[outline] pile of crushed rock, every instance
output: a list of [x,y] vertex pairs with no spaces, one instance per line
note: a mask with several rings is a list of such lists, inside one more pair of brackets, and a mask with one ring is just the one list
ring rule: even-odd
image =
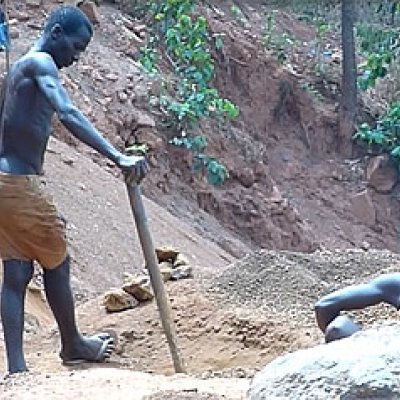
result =
[[[218,274],[212,276],[204,282],[207,291],[224,304],[242,308],[252,309],[256,313],[261,313],[265,315],[278,315],[288,322],[305,326],[315,324],[313,308],[314,304],[321,296],[346,285],[365,282],[382,273],[400,271],[400,256],[389,251],[350,249],[333,251],[323,250],[308,254],[280,251],[261,250],[251,254],[232,264]],[[357,311],[358,319],[367,324],[380,319],[386,319],[396,315],[394,309],[384,305],[380,305],[361,311]]]

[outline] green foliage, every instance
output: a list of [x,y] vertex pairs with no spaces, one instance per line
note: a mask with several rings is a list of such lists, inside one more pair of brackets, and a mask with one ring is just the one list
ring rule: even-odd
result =
[[324,18],[318,17],[314,17],[313,21],[315,28],[316,35],[314,45],[314,62],[313,69],[317,76],[324,75],[326,66],[323,61],[324,42],[326,39],[327,34],[329,30],[329,25]]
[[[171,63],[177,78],[174,93],[170,96],[162,96],[161,102],[165,108],[175,120],[176,125],[189,129],[187,125],[195,125],[201,117],[213,116],[235,118],[239,112],[235,105],[226,99],[221,99],[217,90],[209,86],[214,72],[214,63],[211,56],[210,41],[207,22],[204,17],[193,18],[188,14],[193,8],[193,0],[165,0],[160,2],[150,1],[148,6],[153,18],[153,37],[142,51],[140,61],[147,72],[154,73],[157,69],[157,52],[159,48],[163,49],[166,57]],[[221,37],[217,37],[216,43],[220,48],[222,44]]]
[[205,169],[206,173],[207,182],[213,185],[218,186],[222,185],[227,178],[228,180],[229,174],[227,168],[216,159],[210,156],[203,154],[197,154],[194,159],[195,163],[194,164],[194,171],[200,171]]
[[185,148],[193,152],[194,156],[193,170],[196,174],[204,170],[208,183],[217,186],[222,185],[227,178],[228,180],[229,174],[225,166],[216,159],[203,153],[203,151],[207,145],[207,142],[204,136],[198,135],[193,137],[182,137],[180,138],[176,137],[171,140],[171,143],[177,146]]
[[303,82],[300,86],[302,90],[303,90],[309,93],[317,102],[321,102],[323,101],[323,97],[321,93],[316,89],[312,83],[307,82]]
[[237,5],[233,4],[232,4],[230,8],[230,11],[233,17],[244,27],[248,27],[249,25],[247,19],[240,8]]
[[371,128],[367,123],[363,123],[359,128],[354,136],[355,139],[359,139],[366,142],[370,146],[376,147],[379,152],[387,153],[391,155],[400,166],[400,102],[398,101],[391,104],[386,112],[377,122],[375,128]]
[[[165,55],[172,65],[177,78],[175,86],[175,92],[170,96],[163,96],[161,100],[167,111],[175,118],[175,122],[186,129],[188,125],[196,124],[200,117],[216,115],[232,118],[238,116],[238,110],[229,100],[220,98],[218,91],[210,86],[214,71],[214,64],[210,52],[210,41],[207,22],[204,17],[193,18],[188,13],[193,9],[193,0],[165,0],[160,2],[149,2],[148,6],[153,16],[153,34],[147,45],[142,51],[140,62],[148,72],[153,73],[157,70],[157,52],[160,47],[165,51]],[[218,48],[222,46],[222,39],[218,36],[216,42]]]
[[385,77],[389,70],[390,64],[393,63],[398,56],[400,48],[400,34],[399,29],[375,27],[369,24],[361,24],[357,26],[357,36],[359,39],[359,44],[361,51],[367,59],[365,61],[361,66],[362,75],[358,82],[360,89],[365,90],[375,85],[376,79]]
[[157,65],[157,53],[153,47],[151,46],[147,46],[149,47],[142,48],[140,51],[140,62],[141,64],[148,73],[152,74],[156,74],[157,72],[156,63]]
[[263,38],[263,44],[268,50],[272,50],[273,54],[277,57],[277,59],[280,64],[284,64],[287,59],[288,50],[295,42],[294,38],[286,31],[282,32],[278,32],[276,28],[276,20],[274,14],[271,12],[267,14],[266,19]]
[[196,128],[201,117],[215,117],[221,119],[237,117],[239,112],[237,107],[227,99],[221,98],[217,90],[211,86],[214,72],[214,63],[211,53],[213,44],[217,50],[221,50],[223,44],[222,37],[218,35],[210,37],[206,19],[202,16],[194,17],[190,14],[194,6],[194,0],[164,0],[147,2],[147,13],[151,16],[152,24],[152,32],[151,37],[146,46],[141,52],[140,62],[146,71],[153,74],[158,72],[158,63],[159,59],[165,59],[171,64],[175,77],[169,91],[161,94],[160,99],[160,105],[169,116],[173,125],[184,132],[183,138],[177,137],[171,141],[176,145],[183,146],[194,153],[194,157],[201,161],[200,165],[209,173],[217,178],[210,177],[209,181],[215,184],[227,174],[222,173],[223,165],[219,169],[215,167],[215,161],[200,152],[197,145],[198,137],[190,138],[192,130]]
[[148,153],[149,149],[148,145],[146,144],[134,144],[126,148],[125,149],[126,153],[130,155],[145,155]]

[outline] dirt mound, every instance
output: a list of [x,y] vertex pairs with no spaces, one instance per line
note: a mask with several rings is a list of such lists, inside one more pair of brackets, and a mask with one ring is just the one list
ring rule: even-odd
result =
[[[309,254],[289,252],[279,252],[262,250],[249,255],[233,264],[205,281],[205,288],[223,303],[251,309],[256,314],[270,315],[290,326],[294,327],[311,328],[315,327],[315,319],[313,309],[314,303],[323,295],[348,285],[362,283],[382,273],[400,271],[400,256],[387,251],[365,251],[358,249],[347,249],[349,250],[319,251]],[[353,313],[357,318],[366,323],[393,317],[397,314],[392,308],[382,305]]]
[[316,299],[327,290],[327,285],[316,275],[310,271],[303,265],[287,257],[285,253],[262,251],[250,255],[242,259],[211,279],[208,290],[226,302],[245,307],[257,309],[262,313],[283,316],[289,321],[296,321],[302,324],[312,316],[312,306]]
[[366,251],[361,249],[347,249],[345,250],[331,250],[317,251],[311,254],[306,254],[287,252],[284,253],[287,259],[316,275],[320,279],[332,290],[337,286],[342,286],[365,281],[384,272],[396,272],[400,271],[400,255],[387,251],[370,250]]

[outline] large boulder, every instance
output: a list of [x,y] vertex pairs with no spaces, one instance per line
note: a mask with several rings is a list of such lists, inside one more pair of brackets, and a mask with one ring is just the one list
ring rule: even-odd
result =
[[80,0],[82,1],[78,1],[76,5],[84,12],[92,24],[96,24],[95,25],[100,23],[100,18],[98,13],[97,6],[95,1],[85,0]]
[[379,193],[390,193],[397,183],[398,179],[398,170],[395,164],[389,156],[390,155],[379,155],[370,159],[367,165],[366,172],[366,178],[369,186],[375,189]]
[[391,322],[357,333],[348,338],[285,355],[276,359],[255,375],[251,383],[248,395],[249,400],[285,399],[300,400],[326,400],[336,399],[345,400],[372,399],[376,400],[381,399],[389,400],[400,399],[400,323]]

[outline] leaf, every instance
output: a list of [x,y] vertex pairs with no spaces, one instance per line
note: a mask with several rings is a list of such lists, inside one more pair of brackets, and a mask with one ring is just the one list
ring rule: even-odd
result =
[[207,168],[207,182],[213,185],[218,186],[222,185],[229,175],[227,170],[225,166],[219,162],[215,160],[213,160],[208,163]]
[[396,158],[400,158],[400,145],[398,146],[397,146],[392,150],[390,154],[394,157]]
[[223,42],[220,36],[218,36],[217,38],[216,36],[215,43],[215,47],[217,50],[221,50],[223,46]]
[[146,144],[133,144],[125,149],[125,151],[129,154],[134,154],[145,155],[147,154],[149,150],[149,146]]

